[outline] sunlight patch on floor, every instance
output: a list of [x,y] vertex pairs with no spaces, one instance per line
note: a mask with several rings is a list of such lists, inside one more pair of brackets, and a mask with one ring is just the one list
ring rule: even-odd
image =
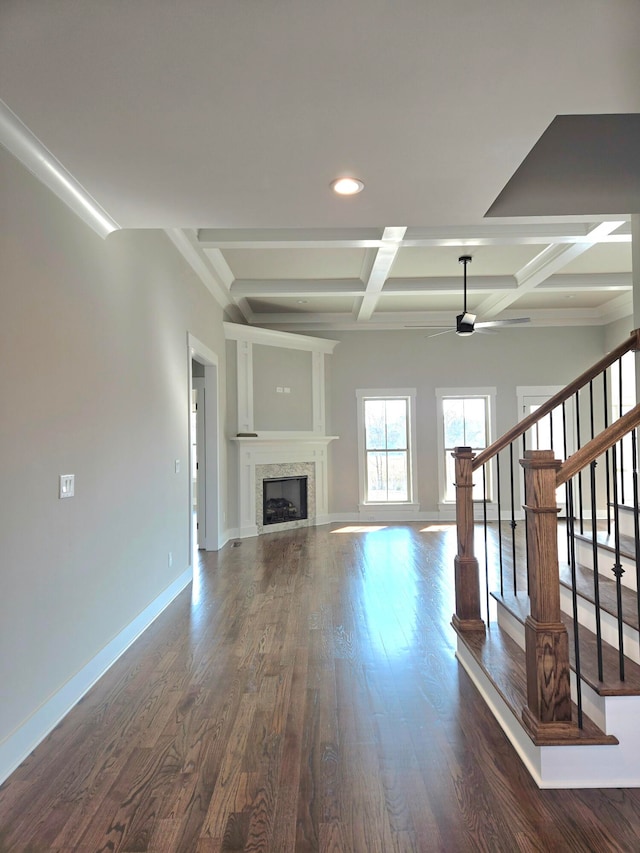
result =
[[455,524],[455,522],[448,522],[450,523],[436,524],[431,524],[423,528],[422,528],[420,532],[441,532],[450,530]]
[[347,533],[370,532],[380,531],[381,530],[386,529],[386,525],[350,525],[331,531],[333,533]]

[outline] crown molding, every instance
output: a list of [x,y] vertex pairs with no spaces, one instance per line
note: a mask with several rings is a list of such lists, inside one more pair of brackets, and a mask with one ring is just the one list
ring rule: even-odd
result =
[[115,230],[120,230],[120,225],[111,217],[6,104],[0,100],[0,143],[14,156],[40,181],[68,206],[71,210],[104,239]]

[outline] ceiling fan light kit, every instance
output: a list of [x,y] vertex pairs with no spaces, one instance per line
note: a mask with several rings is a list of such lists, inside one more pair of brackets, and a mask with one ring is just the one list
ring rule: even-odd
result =
[[474,326],[476,318],[476,315],[465,312],[456,316],[456,334],[463,336],[468,336],[474,334]]

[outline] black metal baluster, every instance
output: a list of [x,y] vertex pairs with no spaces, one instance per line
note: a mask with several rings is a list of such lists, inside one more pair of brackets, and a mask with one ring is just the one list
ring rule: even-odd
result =
[[594,599],[596,628],[598,671],[599,680],[603,681],[602,639],[601,624],[599,579],[598,568],[598,563],[599,557],[598,553],[597,530],[596,501],[596,480],[595,471],[597,463],[593,461],[590,466],[591,498],[592,551],[592,557],[594,577]]
[[[620,501],[623,505],[625,502],[624,467],[624,449],[623,442],[621,439],[620,444]],[[623,370],[622,357],[618,360],[619,372],[619,380],[618,384],[619,388],[619,417],[621,417],[623,413]]]
[[[563,445],[563,460],[566,460],[567,456],[567,426],[566,405],[563,401],[562,406]],[[567,503],[565,507],[565,520],[566,528],[567,550],[567,562],[570,562],[570,545],[569,522],[569,512],[573,513],[573,506],[571,506]],[[566,491],[565,492],[565,499],[567,498]]]
[[[529,568],[527,556],[525,556],[526,573],[527,595],[530,594]],[[526,521],[524,525],[525,545],[525,555],[529,554],[528,549],[528,529]],[[524,505],[527,506],[526,477],[523,480],[523,491]],[[526,451],[526,433],[522,432],[523,456],[524,458]]]
[[485,555],[485,583],[486,605],[486,624],[490,627],[490,619],[489,602],[490,598],[489,591],[489,571],[488,548],[488,532],[487,509],[486,467],[484,464],[482,468],[483,508],[484,551]]
[[[625,571],[621,563],[620,546],[619,517],[618,490],[618,481],[614,476],[613,487],[613,523],[614,539],[615,561],[612,570],[616,580],[616,590],[618,633],[619,657],[619,672],[621,681],[625,681],[624,648],[624,638],[622,612],[622,607],[621,578]],[[617,470],[617,448],[615,444],[611,447],[612,453],[612,462],[615,470]]]
[[[605,454],[606,499],[607,505],[607,534],[611,535],[612,518],[611,517],[611,483],[610,460],[610,454],[608,449]],[[606,429],[609,425],[609,404],[608,393],[607,372],[605,368],[603,375],[604,415],[604,428]]]
[[[572,582],[571,586],[572,594],[573,625],[576,684],[576,701],[578,712],[578,727],[583,728],[582,696],[580,652],[579,634],[578,603],[576,575],[575,536],[573,508],[571,512],[567,514],[567,522],[570,546],[569,553],[569,560]],[[574,503],[573,486],[573,481],[569,480],[566,484],[566,497],[567,505],[573,507]]]
[[637,430],[634,429],[631,434],[632,440],[633,494],[635,551],[636,575],[636,594],[637,604],[638,622],[640,625],[640,528],[638,484],[638,461]]
[[[584,533],[583,497],[582,482],[582,472],[579,472],[578,477],[578,502],[579,518],[580,534]],[[580,407],[579,392],[576,392],[576,424],[577,450],[581,449]]]
[[500,473],[500,452],[495,455],[496,463],[497,496],[498,532],[498,541],[499,559],[500,575],[501,593],[503,593],[503,588],[504,584],[503,579],[503,560],[502,543],[501,520],[501,496]]
[[509,445],[510,461],[510,484],[511,494],[510,498],[511,502],[511,522],[510,522],[512,534],[512,561],[513,585],[514,593],[517,593],[517,568],[516,545],[516,529],[515,510],[514,487],[514,471],[513,448],[513,442]]

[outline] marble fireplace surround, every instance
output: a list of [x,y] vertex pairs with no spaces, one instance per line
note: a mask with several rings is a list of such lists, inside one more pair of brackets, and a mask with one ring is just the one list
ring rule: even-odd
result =
[[[240,525],[239,537],[244,538],[296,527],[314,526],[328,523],[327,466],[327,452],[329,443],[337,436],[314,436],[300,437],[265,438],[255,437],[239,437],[232,440],[238,443],[238,476]],[[263,479],[307,475],[307,502],[308,518],[277,524],[270,524],[265,531],[262,521]]]

